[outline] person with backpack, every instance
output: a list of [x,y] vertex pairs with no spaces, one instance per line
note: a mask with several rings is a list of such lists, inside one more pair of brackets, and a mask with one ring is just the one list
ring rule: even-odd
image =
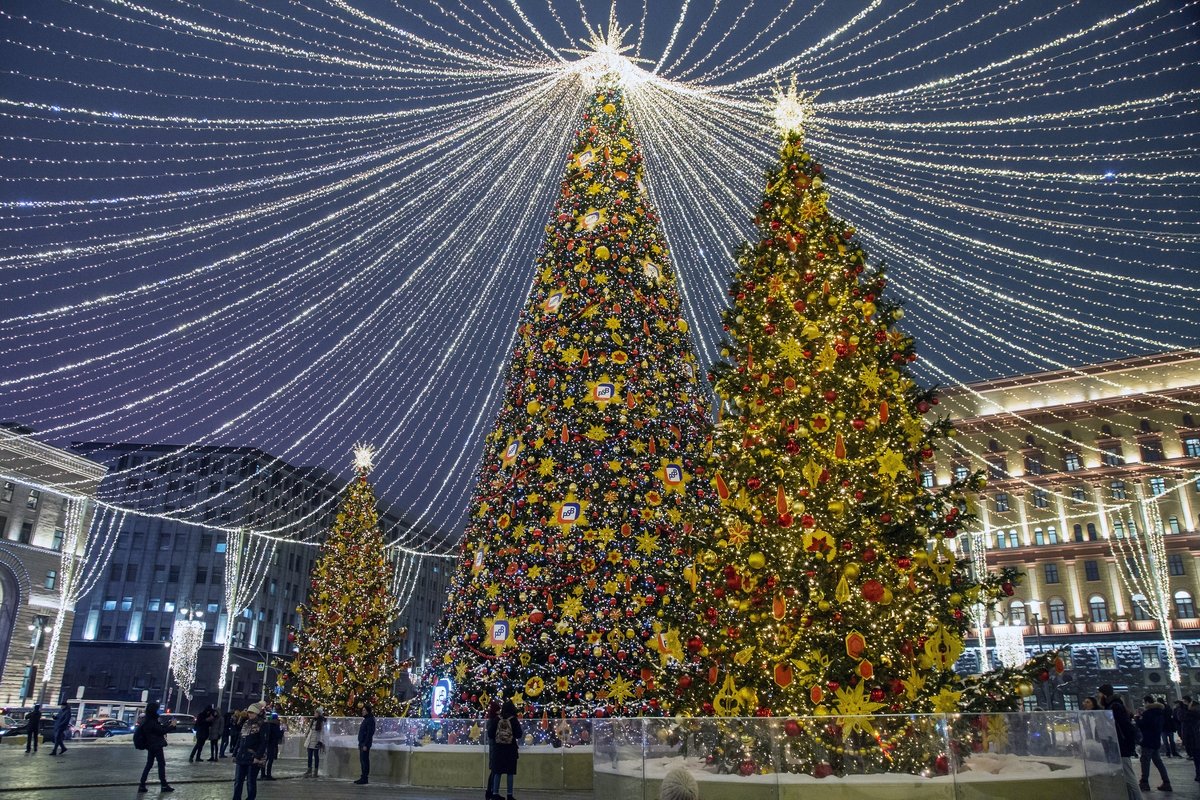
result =
[[54,720],[53,733],[53,747],[50,755],[56,755],[67,751],[64,741],[67,736],[70,729],[71,713],[70,707],[64,703],[60,709]]
[[146,707],[144,717],[135,730],[133,737],[133,743],[136,749],[145,750],[147,754],[146,762],[139,782],[138,793],[148,792],[146,782],[153,764],[157,762],[158,774],[160,782],[160,791],[164,793],[173,792],[174,788],[167,783],[164,750],[167,745],[166,730],[159,717],[159,702],[150,700]]
[[255,800],[257,791],[257,782],[258,770],[265,764],[267,746],[266,735],[261,717],[265,706],[260,701],[246,708],[237,746],[234,751],[235,771],[233,800],[242,800],[243,787],[247,788],[246,800]]
[[376,722],[372,707],[369,703],[363,703],[362,708],[363,717],[358,732],[358,742],[361,776],[354,784],[364,785],[368,783],[370,767],[369,752],[371,748],[376,728]]
[[518,744],[523,734],[516,707],[510,699],[506,699],[496,718],[489,720],[487,728],[488,739],[491,744],[489,763],[490,772],[485,800],[505,800],[498,792],[501,774],[507,777],[507,800],[513,800],[513,784],[519,756]]

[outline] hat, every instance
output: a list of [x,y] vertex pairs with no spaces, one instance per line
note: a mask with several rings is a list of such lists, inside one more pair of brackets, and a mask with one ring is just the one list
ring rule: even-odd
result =
[[264,704],[260,702],[256,702],[247,707],[246,711],[253,714],[258,715],[262,713],[264,708]]
[[317,707],[315,711],[315,715],[318,716],[324,716],[324,709],[321,707]]
[[661,784],[660,795],[661,800],[697,800],[699,793],[697,782],[694,777],[685,767],[676,766],[666,774]]

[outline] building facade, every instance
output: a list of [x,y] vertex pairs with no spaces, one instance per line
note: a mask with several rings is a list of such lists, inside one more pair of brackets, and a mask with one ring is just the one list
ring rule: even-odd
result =
[[9,423],[0,426],[0,697],[6,707],[27,706],[40,702],[55,704],[61,699],[58,691],[69,652],[69,634],[74,621],[74,589],[89,577],[84,559],[96,493],[106,469],[87,459],[36,440],[33,430]]
[[[298,607],[307,600],[310,573],[341,502],[344,480],[314,468],[295,467],[255,448],[86,443],[75,448],[113,466],[100,494],[113,506],[132,513],[110,512],[97,518],[95,536],[115,532],[104,575],[81,600],[72,633],[73,653],[65,675],[71,694],[113,700],[167,698],[169,707],[195,711],[209,703],[240,708],[271,693],[275,685],[274,661],[291,657],[288,629],[300,623]],[[423,612],[436,596],[438,613],[445,590],[444,572],[432,558],[410,569],[397,589],[406,600],[399,622],[410,629],[407,647],[419,653],[428,647],[422,633],[431,625]],[[182,619],[200,620],[204,626],[190,702],[168,673],[175,623]],[[381,512],[380,523],[386,533],[406,524],[399,517]],[[227,640],[231,646],[225,687],[220,686],[222,653]],[[231,586],[236,588],[238,613],[230,615]],[[237,534],[246,528],[266,535]],[[230,550],[240,545],[240,559]]]
[[[957,537],[962,554],[990,567],[1015,565],[1026,577],[983,626],[982,634],[990,649],[999,625],[1022,632],[1027,653],[1050,647],[1069,650],[1069,683],[1055,687],[1055,707],[1072,707],[1104,682],[1124,688],[1140,699],[1143,693],[1200,695],[1200,622],[1196,608],[1200,590],[1200,536],[1197,532],[1200,497],[1200,353],[1184,351],[972,384],[945,394],[939,413],[951,413],[958,435],[954,448],[924,470],[924,482],[931,487],[981,469],[989,483],[976,508],[980,523],[975,532]],[[966,669],[980,669],[977,628],[973,654],[964,659]],[[1171,680],[1171,655],[1180,668],[1179,681]]]

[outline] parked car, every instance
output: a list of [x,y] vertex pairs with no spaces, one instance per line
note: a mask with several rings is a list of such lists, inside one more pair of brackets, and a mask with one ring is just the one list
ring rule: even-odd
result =
[[190,714],[180,713],[166,713],[160,715],[160,721],[166,729],[168,734],[177,733],[183,733],[190,734],[194,733],[195,716]]
[[134,726],[122,720],[113,718],[92,718],[78,726],[78,736],[82,739],[109,738],[133,733]]
[[[27,733],[27,723],[24,719],[18,720],[8,716],[4,716],[2,725],[0,725],[0,741],[17,737],[25,737]],[[42,742],[53,742],[53,728],[55,711],[48,716],[43,716],[39,726]]]

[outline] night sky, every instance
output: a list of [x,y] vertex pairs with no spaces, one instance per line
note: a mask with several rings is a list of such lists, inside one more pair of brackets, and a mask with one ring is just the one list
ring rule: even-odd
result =
[[[11,0],[3,5],[0,227],[0,416],[34,426],[43,440],[254,445],[296,464],[316,464],[348,477],[352,444],[376,444],[378,495],[422,527],[458,536],[481,449],[499,404],[504,366],[585,92],[575,69],[589,35],[576,0],[484,5],[471,2],[220,2]],[[833,211],[857,225],[872,260],[886,260],[922,357],[918,372],[926,382],[945,385],[1197,346],[1199,5],[1194,2],[936,2],[708,3],[617,5],[624,42],[657,77],[631,90],[631,115],[647,152],[651,199],[661,212],[702,365],[716,360],[732,250],[752,232],[751,217],[775,148],[769,100],[794,75],[799,91],[818,93],[808,146],[827,169]],[[584,3],[589,24],[608,27],[609,3]]]

